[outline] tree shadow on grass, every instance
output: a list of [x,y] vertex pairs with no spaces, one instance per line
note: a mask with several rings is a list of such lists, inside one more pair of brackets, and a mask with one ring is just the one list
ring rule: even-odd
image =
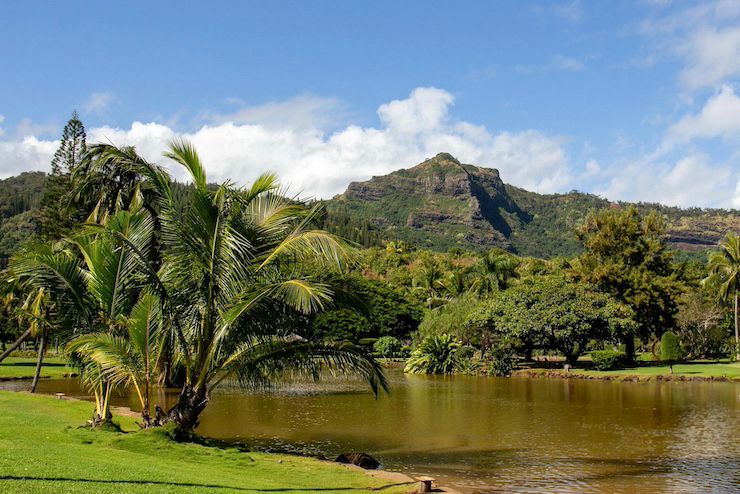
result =
[[158,485],[178,487],[225,489],[240,491],[257,492],[286,492],[299,491],[322,492],[349,491],[381,491],[388,488],[398,486],[408,485],[408,483],[401,483],[387,484],[376,488],[360,487],[338,487],[310,488],[306,487],[294,488],[268,488],[260,489],[256,488],[198,483],[153,481],[151,480],[113,480],[95,479],[52,477],[39,477],[0,475],[0,480],[31,481],[68,482],[119,484]]

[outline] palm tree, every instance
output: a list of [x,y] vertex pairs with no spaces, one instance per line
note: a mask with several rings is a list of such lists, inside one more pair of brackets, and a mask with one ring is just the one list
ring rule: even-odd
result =
[[[163,250],[157,285],[165,314],[185,376],[178,402],[169,410],[164,420],[176,422],[181,429],[192,430],[197,426],[200,413],[206,408],[212,389],[227,380],[247,385],[267,385],[298,372],[318,377],[322,364],[334,369],[358,373],[369,382],[374,392],[388,387],[380,365],[362,350],[348,343],[316,343],[297,338],[284,329],[275,327],[275,314],[287,307],[306,314],[320,310],[332,304],[335,292],[328,283],[318,281],[310,272],[331,267],[342,268],[350,259],[351,252],[345,243],[329,233],[312,229],[320,210],[286,198],[273,174],[263,174],[250,187],[237,189],[226,183],[214,190],[207,186],[205,170],[195,149],[187,141],[172,141],[166,156],[183,166],[190,173],[192,184],[184,209],[175,199],[169,175],[127,150],[101,144],[98,157],[113,165],[135,169],[147,178],[142,185],[152,196],[159,212]],[[129,241],[124,234],[116,233],[123,241]]]
[[151,426],[150,407],[150,396],[159,360],[165,341],[160,299],[154,292],[146,291],[141,296],[132,310],[128,318],[124,320],[125,334],[106,332],[101,332],[79,335],[67,344],[67,351],[81,356],[94,363],[98,372],[93,381],[106,380],[112,387],[133,385],[140,401],[142,409],[143,427]]
[[[87,225],[85,229],[67,240],[67,244],[58,249],[42,244],[31,245],[26,252],[11,260],[10,269],[18,277],[31,286],[44,291],[54,309],[52,318],[56,327],[83,334],[106,334],[113,338],[124,335],[132,323],[131,316],[142,288],[155,278],[141,259],[146,257],[152,245],[153,229],[151,216],[143,209],[132,211],[123,211],[109,217],[105,225]],[[77,358],[83,380],[96,397],[96,416],[93,420],[93,426],[109,418],[109,397],[118,381],[96,360],[81,360]]]
[[413,280],[413,286],[419,291],[425,294],[430,299],[436,298],[439,294],[440,288],[443,288],[442,281],[444,273],[437,264],[433,258],[424,258]]
[[489,293],[504,290],[509,287],[511,280],[518,277],[517,268],[519,264],[519,260],[514,256],[499,249],[493,249],[481,258],[477,268],[478,277],[474,282],[472,288],[480,294]]
[[730,296],[734,296],[734,315],[736,359],[740,361],[740,332],[738,326],[738,298],[740,291],[740,237],[730,232],[719,244],[720,251],[712,253],[709,258],[709,266],[711,274],[704,281],[705,283],[713,280],[720,282],[719,289],[719,293],[722,300],[726,300]]

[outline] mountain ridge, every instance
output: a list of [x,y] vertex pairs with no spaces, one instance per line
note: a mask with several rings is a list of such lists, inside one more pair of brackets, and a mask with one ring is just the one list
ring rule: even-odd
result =
[[695,252],[714,246],[728,231],[740,231],[740,213],[735,210],[689,208],[685,209],[649,203],[612,202],[594,195],[575,191],[565,194],[538,194],[503,182],[497,169],[462,163],[448,153],[440,153],[413,167],[398,170],[386,175],[373,177],[367,181],[350,183],[346,191],[327,202],[327,210],[355,216],[371,223],[383,239],[409,240],[419,246],[442,250],[457,247],[478,249],[497,247],[522,255],[549,258],[561,255],[572,255],[580,252],[580,245],[571,232],[592,208],[635,206],[644,212],[655,208],[668,219],[668,234],[666,238],[669,245],[681,252]]

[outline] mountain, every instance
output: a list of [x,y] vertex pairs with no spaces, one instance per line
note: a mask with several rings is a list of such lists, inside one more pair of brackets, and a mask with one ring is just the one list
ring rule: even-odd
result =
[[[569,256],[579,253],[581,248],[573,233],[574,229],[591,208],[626,207],[631,203],[613,203],[594,195],[575,191],[565,194],[540,194],[505,184],[500,177],[498,170],[461,163],[448,153],[441,153],[412,168],[401,170],[363,182],[352,182],[344,193],[326,203],[328,221],[338,217],[355,218],[354,223],[344,220],[343,225],[354,224],[365,231],[364,237],[371,239],[406,240],[420,247],[444,250],[454,247],[477,250],[498,247],[521,255],[550,258],[560,255]],[[732,210],[669,207],[658,204],[636,203],[636,207],[643,212],[655,209],[667,217],[669,225],[667,241],[685,257],[712,247],[729,231],[740,231],[740,212]]]
[[5,268],[8,258],[17,250],[19,246],[31,237],[37,228],[33,218],[33,212],[36,211],[42,198],[46,181],[46,175],[42,172],[25,172],[17,176],[8,178],[0,181],[0,268]]

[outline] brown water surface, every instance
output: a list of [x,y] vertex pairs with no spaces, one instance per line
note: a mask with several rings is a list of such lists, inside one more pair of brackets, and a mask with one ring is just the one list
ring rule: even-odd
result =
[[[701,382],[651,382],[643,383],[556,379],[412,376],[390,369],[391,394],[375,400],[366,387],[353,380],[332,379],[321,383],[298,383],[267,394],[226,389],[214,393],[197,432],[210,437],[243,442],[260,449],[301,451],[332,457],[344,452],[367,452],[380,460],[385,469],[434,475],[440,483],[467,492],[740,492],[740,384]],[[39,386],[41,392],[79,394],[77,380],[44,380]],[[171,402],[177,390],[155,397],[155,403]],[[137,406],[131,395],[118,398],[117,403]],[[29,384],[16,382],[3,385],[19,389]]]

